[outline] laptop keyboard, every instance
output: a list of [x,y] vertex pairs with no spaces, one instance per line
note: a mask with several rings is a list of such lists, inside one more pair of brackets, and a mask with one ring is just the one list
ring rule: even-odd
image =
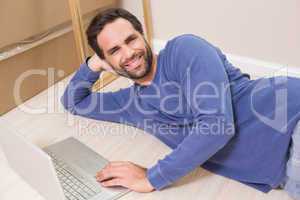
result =
[[101,192],[101,188],[99,187],[87,180],[84,180],[84,181],[73,173],[69,166],[61,160],[57,158],[57,157],[54,153],[47,151],[47,152],[52,159],[53,163],[59,179],[60,181],[65,195],[68,200],[84,200],[89,199],[94,196],[100,193]]

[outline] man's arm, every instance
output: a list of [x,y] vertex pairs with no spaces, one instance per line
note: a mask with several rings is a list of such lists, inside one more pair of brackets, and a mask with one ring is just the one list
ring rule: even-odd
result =
[[175,68],[180,72],[177,78],[180,80],[183,86],[184,95],[193,114],[194,118],[194,125],[189,134],[172,152],[147,171],[147,176],[151,184],[158,190],[159,190],[171,184],[205,162],[218,151],[223,148],[234,135],[234,124],[230,90],[228,78],[222,61],[213,47],[203,40],[195,36],[187,35],[177,39],[175,48],[171,51]]
[[109,70],[107,66],[99,65],[96,59],[100,59],[93,56],[89,60],[87,65],[87,61],[81,65],[75,74],[70,81],[61,99],[61,103],[63,104],[64,108],[73,114],[95,119],[100,120],[118,122],[131,122],[130,120],[131,118],[127,110],[128,106],[130,105],[129,98],[131,92],[130,88],[122,89],[116,92],[108,92],[104,93],[94,92],[91,91],[92,85],[98,80],[100,73],[104,70]]

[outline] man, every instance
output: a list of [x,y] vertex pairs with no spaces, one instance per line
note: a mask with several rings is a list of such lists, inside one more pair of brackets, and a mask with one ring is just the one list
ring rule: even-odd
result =
[[[129,162],[120,161],[112,162],[97,174],[97,180],[105,187],[120,185],[138,192],[148,192],[165,188],[194,169],[200,166],[212,172],[231,178],[265,192],[278,187],[289,180],[286,175],[286,166],[292,134],[299,118],[300,80],[295,78],[286,77],[252,80],[229,63],[225,56],[220,50],[201,38],[193,35],[185,35],[179,36],[169,41],[164,49],[158,55],[154,55],[144,38],[142,27],[137,18],[124,9],[110,9],[101,13],[94,18],[87,29],[88,42],[96,54],[82,64],[77,72],[70,82],[62,98],[62,102],[65,108],[74,114],[95,119],[124,123],[140,128],[152,134],[174,150],[171,153],[148,169]],[[133,80],[135,85],[115,92],[101,93],[91,92],[90,88],[104,70],[115,73]]]

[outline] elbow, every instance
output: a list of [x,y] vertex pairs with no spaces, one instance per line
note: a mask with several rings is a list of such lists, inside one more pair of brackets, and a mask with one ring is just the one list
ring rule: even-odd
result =
[[65,109],[68,110],[69,110],[67,99],[65,92],[63,96],[61,96],[60,101],[60,102]]
[[70,104],[68,101],[67,95],[65,93],[62,97],[61,95],[60,101],[65,110],[66,110],[72,114],[76,115],[74,114],[76,114],[75,110],[75,106]]

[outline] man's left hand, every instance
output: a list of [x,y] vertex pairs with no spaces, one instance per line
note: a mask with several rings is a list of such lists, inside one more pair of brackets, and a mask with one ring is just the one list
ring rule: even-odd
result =
[[105,187],[118,186],[122,186],[130,189],[137,192],[141,192],[145,193],[147,192],[151,192],[155,189],[154,188],[148,180],[146,175],[147,169],[133,163],[125,161],[113,161],[104,167],[101,171],[97,172],[96,177],[97,181],[103,186]]

